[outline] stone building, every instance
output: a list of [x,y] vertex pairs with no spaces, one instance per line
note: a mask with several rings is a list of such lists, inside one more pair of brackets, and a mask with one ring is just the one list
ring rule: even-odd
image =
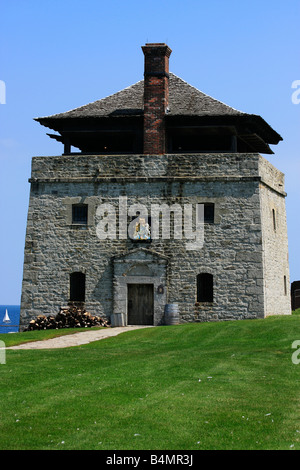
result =
[[144,79],[115,94],[64,113],[35,119],[42,125],[52,130],[49,136],[63,144],[62,156],[34,157],[32,161],[31,186],[26,237],[21,305],[21,329],[39,314],[56,314],[60,307],[72,302],[83,303],[90,312],[109,318],[114,313],[124,315],[128,324],[163,324],[165,304],[178,303],[181,322],[263,318],[269,315],[291,313],[284,179],[284,175],[260,155],[273,153],[270,147],[283,139],[260,116],[241,112],[203,93],[169,71],[170,48],[165,44],[157,43],[144,45]]

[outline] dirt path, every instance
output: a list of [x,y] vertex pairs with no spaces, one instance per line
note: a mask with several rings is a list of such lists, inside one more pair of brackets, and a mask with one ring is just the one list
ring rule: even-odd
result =
[[142,328],[147,328],[148,326],[137,326],[132,326],[120,327],[108,328],[104,328],[100,330],[91,330],[84,332],[75,333],[41,341],[30,342],[6,348],[7,349],[47,349],[64,348],[73,346],[77,346],[99,340],[118,335],[118,334],[137,329]]

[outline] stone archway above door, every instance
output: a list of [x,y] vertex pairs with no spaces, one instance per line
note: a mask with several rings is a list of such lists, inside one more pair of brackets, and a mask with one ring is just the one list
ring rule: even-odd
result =
[[[149,249],[140,247],[113,258],[113,313],[124,313],[128,319],[128,285],[147,284],[153,285],[153,324],[156,325],[162,324],[165,304],[167,303],[167,273],[168,257]],[[136,292],[142,291],[142,289],[136,289]]]

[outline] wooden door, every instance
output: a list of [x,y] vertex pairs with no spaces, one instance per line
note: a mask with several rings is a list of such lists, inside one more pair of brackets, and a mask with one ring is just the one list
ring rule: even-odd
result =
[[153,284],[128,284],[128,325],[153,325],[154,301],[154,293]]

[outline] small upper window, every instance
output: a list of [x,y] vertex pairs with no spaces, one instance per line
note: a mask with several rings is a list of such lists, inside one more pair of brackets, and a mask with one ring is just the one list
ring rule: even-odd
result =
[[214,204],[212,203],[205,203],[204,206],[204,223],[208,223],[213,224],[214,222]]
[[76,224],[87,225],[88,217],[88,205],[86,204],[73,204],[72,207],[72,224]]
[[[209,224],[213,224],[214,222],[214,203],[199,203],[199,206],[205,206],[203,207],[204,219],[204,223]],[[201,211],[200,207],[198,207],[198,217],[201,218],[202,218]]]

